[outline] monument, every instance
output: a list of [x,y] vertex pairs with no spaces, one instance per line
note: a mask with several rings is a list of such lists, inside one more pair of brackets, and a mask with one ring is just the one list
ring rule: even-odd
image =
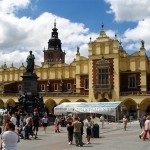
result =
[[23,80],[22,81],[22,93],[23,93],[18,100],[18,107],[22,112],[23,113],[33,113],[35,108],[36,109],[41,113],[44,111],[44,106],[43,97],[39,97],[39,95],[37,91],[37,81],[38,77],[34,72],[34,62],[35,58],[31,51],[30,51],[28,56],[26,60],[27,64],[26,68],[26,72],[21,76]]

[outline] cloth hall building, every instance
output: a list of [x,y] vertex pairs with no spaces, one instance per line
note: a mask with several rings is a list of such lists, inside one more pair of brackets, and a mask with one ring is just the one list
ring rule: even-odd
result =
[[[58,37],[58,30],[56,27],[56,23],[54,23],[54,27],[52,30],[51,37],[48,42],[48,48],[43,50],[44,56],[44,61],[41,66],[35,65],[35,72],[39,78],[38,79],[38,90],[39,94],[43,96],[44,102],[46,106],[51,112],[55,106],[63,102],[108,102],[121,101],[122,103],[120,111],[135,118],[139,117],[145,113],[150,113],[150,60],[146,54],[146,50],[144,46],[144,41],[141,41],[141,46],[134,53],[129,55],[124,49],[121,44],[117,38],[112,39],[107,36],[102,25],[102,28],[97,39],[88,43],[88,58],[80,55],[80,50],[77,46],[76,55],[73,61],[69,64],[65,64],[65,51],[62,52],[61,41]],[[7,107],[7,105],[14,106],[17,101],[22,89],[22,79],[21,77],[25,70],[25,66],[23,64],[18,68],[13,66],[9,67],[5,64],[0,67],[0,108]]]

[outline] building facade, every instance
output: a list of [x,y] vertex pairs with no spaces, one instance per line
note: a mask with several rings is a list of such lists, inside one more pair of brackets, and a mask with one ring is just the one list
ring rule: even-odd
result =
[[[150,113],[150,88],[149,84],[150,76],[150,60],[146,54],[146,50],[144,46],[144,41],[141,41],[141,45],[137,51],[129,55],[123,48],[121,42],[119,42],[117,38],[112,39],[106,35],[102,24],[102,28],[97,39],[88,43],[88,58],[80,55],[80,50],[78,46],[75,59],[69,64],[65,64],[65,51],[62,51],[61,45],[61,41],[58,37],[58,30],[56,27],[56,23],[54,23],[54,27],[52,30],[51,37],[48,42],[48,48],[43,50],[44,56],[44,61],[41,66],[35,65],[35,72],[39,78],[38,81],[38,90],[39,94],[43,96],[44,102],[46,106],[51,112],[55,106],[63,102],[108,102],[121,101],[122,104],[118,111],[123,114],[124,113],[135,118],[139,117],[146,113]],[[13,66],[9,67],[5,64],[0,67],[0,107],[14,106],[17,101],[20,94],[22,90],[22,80],[21,76],[25,71],[25,66],[22,64],[18,69]]]

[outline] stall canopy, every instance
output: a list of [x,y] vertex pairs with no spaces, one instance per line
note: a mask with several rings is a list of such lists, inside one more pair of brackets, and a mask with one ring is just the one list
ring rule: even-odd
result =
[[59,115],[69,113],[97,113],[102,114],[115,116],[116,114],[116,109],[120,104],[122,102],[65,102],[59,105],[54,108],[54,113],[55,115]]

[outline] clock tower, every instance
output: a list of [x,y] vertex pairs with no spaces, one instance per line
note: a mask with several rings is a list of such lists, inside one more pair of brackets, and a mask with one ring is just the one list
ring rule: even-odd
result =
[[58,37],[58,33],[57,31],[58,29],[56,27],[56,20],[54,23],[54,28],[52,30],[51,37],[48,42],[48,47],[47,51],[44,47],[44,62],[42,63],[43,65],[46,64],[52,65],[60,63],[64,63],[65,61],[65,52],[62,51],[61,45],[61,41]]

